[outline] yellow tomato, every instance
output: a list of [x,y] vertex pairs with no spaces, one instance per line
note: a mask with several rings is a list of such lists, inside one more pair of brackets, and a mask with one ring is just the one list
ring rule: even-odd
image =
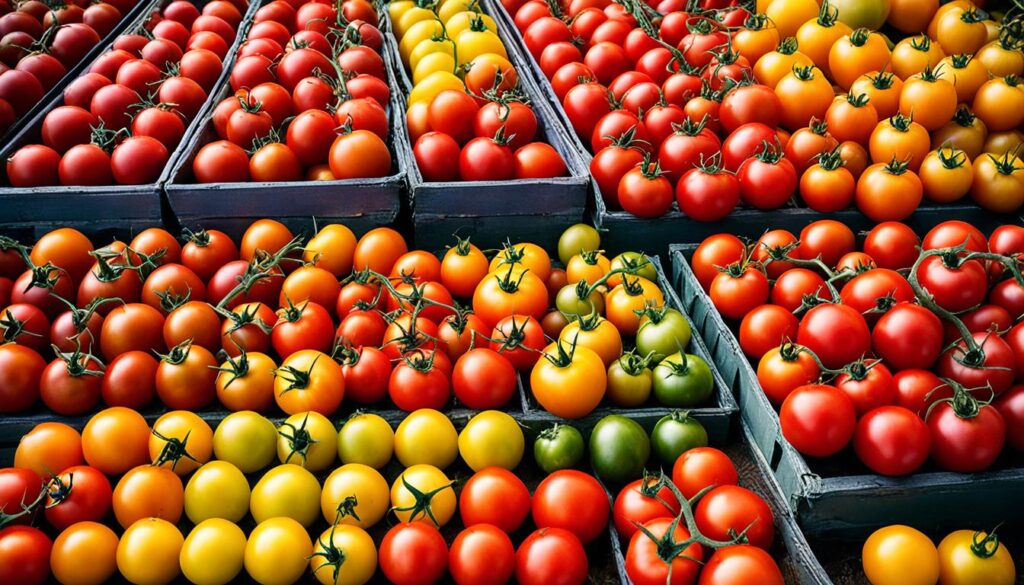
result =
[[438,18],[443,22],[447,23],[451,18],[457,14],[468,11],[479,11],[479,0],[444,0],[438,4],[437,9]]
[[409,414],[399,425],[395,433],[395,454],[400,462],[407,467],[419,464],[432,465],[443,469],[452,464],[458,455],[458,436],[453,424],[448,417],[434,409],[419,409]]
[[118,545],[118,538],[110,528],[96,522],[85,521],[73,524],[61,532],[54,541],[50,556],[50,565],[54,578],[63,585],[99,585],[108,581],[117,570],[116,552]]
[[422,102],[428,104],[438,94],[445,90],[451,89],[466,92],[465,87],[461,79],[451,72],[437,71],[429,75],[413,87],[407,99],[409,110],[416,104]]
[[[420,521],[439,527],[446,525],[454,515],[456,504],[456,497],[453,483],[439,468],[429,465],[415,465],[406,469],[394,482],[391,487],[391,501],[392,509],[400,522]],[[413,488],[419,495],[408,488]]]
[[963,151],[950,147],[943,147],[929,152],[924,159],[918,173],[922,183],[924,196],[929,200],[941,203],[949,203],[960,199],[969,192],[973,179],[973,168],[971,162]]
[[198,585],[223,585],[232,581],[242,571],[246,544],[246,537],[242,530],[233,522],[219,518],[211,518],[201,522],[195,526],[184,541],[180,554],[180,563],[183,574],[189,581]]
[[506,50],[500,38],[497,34],[481,26],[474,25],[471,29],[465,30],[455,38],[457,50],[457,63],[461,66],[471,62],[478,57],[485,54],[496,54],[504,58],[508,57]]
[[926,535],[910,527],[899,525],[893,525],[877,530],[865,541],[862,552],[864,573],[873,585],[935,585],[939,577],[939,562],[938,553],[934,544]]
[[461,456],[470,468],[476,471],[489,467],[499,467],[510,470],[514,469],[522,460],[525,444],[525,440],[519,424],[508,413],[490,410],[481,412],[472,417],[459,435],[458,443]]
[[328,524],[337,523],[369,528],[378,523],[386,515],[389,505],[389,489],[386,480],[375,468],[353,462],[343,466],[332,472],[325,481],[320,500],[321,511]]
[[618,329],[609,321],[597,315],[593,316],[583,316],[573,321],[562,329],[559,338],[565,346],[586,347],[596,352],[601,358],[606,367],[616,360],[621,356],[623,347],[621,336]]
[[277,436],[274,424],[261,415],[251,411],[241,411],[227,415],[218,425],[213,436],[213,450],[216,458],[231,463],[244,473],[253,473],[267,467],[273,461]]
[[456,69],[456,63],[454,57],[448,53],[440,52],[436,52],[427,55],[420,59],[418,63],[413,68],[412,80],[415,85],[426,79],[430,74],[437,72],[454,72]]
[[451,56],[454,62],[455,44],[450,38],[431,37],[418,43],[410,53],[409,60],[409,68],[414,71],[422,59],[430,55],[437,53],[442,53]]
[[339,430],[337,448],[342,464],[357,463],[364,464],[376,469],[384,467],[392,458],[395,440],[394,432],[388,422],[378,415],[370,413],[358,413],[351,416]]
[[308,566],[308,558],[313,550],[313,545],[305,528],[293,519],[285,517],[276,517],[261,522],[254,528],[247,541],[244,553],[244,565],[247,572],[252,579],[261,585],[289,585],[298,581],[304,574]]
[[268,519],[281,516],[291,518],[299,522],[304,526],[309,526],[315,521],[319,512],[320,486],[317,480],[308,470],[293,464],[284,464],[267,471],[253,489],[251,496],[251,513],[257,523]]
[[341,224],[328,224],[320,229],[314,237],[309,240],[303,250],[303,261],[324,269],[338,277],[345,277],[351,272],[357,239],[351,229]]
[[396,0],[387,4],[388,16],[392,22],[397,21],[404,13],[417,6],[414,0]]
[[[457,13],[446,19],[441,19],[445,24],[446,32],[450,38],[457,39],[461,33],[467,30],[474,26],[478,28],[482,27],[487,30],[497,33],[498,30],[495,21],[488,15],[478,12],[468,10]],[[480,24],[474,23],[479,19]]]
[[393,22],[393,30],[397,39],[401,40],[407,35],[412,26],[418,23],[423,22],[437,21],[437,16],[430,10],[419,6],[415,6],[405,10]]
[[816,18],[819,12],[819,7],[815,0],[772,0],[763,11],[771,21],[775,23],[781,38],[794,36],[803,24]]
[[401,37],[399,44],[399,51],[404,63],[408,66],[411,52],[418,44],[425,40],[433,38],[441,37],[444,31],[444,25],[435,18],[431,12],[431,19],[423,20],[418,21],[411,25],[405,36]]
[[181,477],[188,474],[210,459],[212,455],[213,432],[208,423],[193,412],[183,411],[171,411],[161,416],[154,422],[149,443],[149,453],[153,462],[169,468]]
[[566,267],[567,284],[574,284],[584,280],[589,284],[593,284],[607,274],[610,270],[610,261],[604,254],[598,251],[581,254],[577,254],[571,257]]
[[377,551],[373,540],[363,529],[354,526],[338,525],[327,529],[320,536],[315,545],[310,561],[310,567],[313,574],[320,583],[327,585],[362,585],[370,581],[375,574],[377,563]]
[[545,410],[559,417],[575,419],[585,416],[594,410],[603,399],[607,383],[607,370],[600,356],[592,350],[581,346],[573,349],[559,341],[550,345],[544,349],[545,356],[536,362],[531,372],[530,379],[531,390],[537,400]]
[[184,497],[184,506],[186,514],[192,522],[197,524],[207,519],[220,518],[238,522],[245,516],[249,509],[250,488],[246,479],[240,470],[230,463],[223,461],[212,461],[205,464],[194,473],[185,488]]
[[145,518],[133,523],[122,536],[118,544],[116,555],[118,569],[123,577],[135,585],[162,585],[170,582],[180,574],[179,556],[184,540],[176,525],[158,518]]
[[997,536],[969,530],[958,530],[947,535],[940,543],[938,549],[940,574],[939,581],[941,585],[1013,585],[1016,581],[1016,573],[1013,558]]
[[310,411],[293,415],[284,421],[278,429],[277,452],[280,463],[294,463],[314,472],[325,470],[333,464],[337,455],[337,432],[332,422],[320,413]]

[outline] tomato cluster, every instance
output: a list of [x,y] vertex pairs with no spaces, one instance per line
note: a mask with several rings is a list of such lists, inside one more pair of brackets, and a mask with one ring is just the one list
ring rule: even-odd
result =
[[902,585],[907,583],[957,585],[969,585],[982,582],[994,585],[1011,585],[1016,582],[1016,568],[1011,554],[996,534],[970,530],[956,530],[943,537],[937,548],[928,536],[909,526],[891,525],[876,530],[865,542],[863,548],[863,565],[865,574],[873,585]]
[[695,274],[721,315],[738,324],[740,347],[757,365],[757,377],[767,398],[780,408],[782,433],[799,452],[818,458],[836,454],[851,443],[858,457],[873,471],[889,476],[913,473],[930,457],[940,468],[962,472],[980,472],[994,464],[1006,444],[1019,450],[1024,447],[1020,436],[1024,372],[1024,327],[1017,322],[1024,313],[1024,282],[1019,273],[1019,258],[1024,249],[1024,227],[999,226],[989,238],[965,221],[945,221],[920,238],[904,224],[882,223],[867,234],[861,251],[856,250],[854,233],[838,222],[824,220],[807,225],[798,238],[785,230],[770,230],[752,247],[729,235],[714,235],[699,246],[692,257]]
[[44,118],[38,133],[43,143],[21,146],[7,161],[7,177],[13,187],[75,185],[154,184],[168,162],[169,157],[184,136],[188,122],[198,114],[220,74],[228,46],[233,43],[247,3],[243,1],[213,0],[201,12],[191,3],[179,0],[154,13],[138,31],[117,37],[111,50],[96,58],[88,73],[70,83],[64,91],[64,105],[51,110]]
[[42,100],[43,96],[60,82],[69,68],[73,67],[107,35],[112,31],[137,4],[136,0],[116,0],[94,3],[81,1],[52,6],[39,0],[28,0],[14,5],[6,0],[0,8],[0,42],[3,48],[0,52],[0,133],[6,132],[11,125]]
[[392,157],[386,142],[390,127],[388,112],[391,93],[384,59],[381,54],[383,37],[376,25],[378,18],[376,7],[365,0],[347,0],[338,6],[331,3],[276,0],[258,9],[244,43],[239,47],[230,77],[231,95],[222,99],[213,111],[212,121],[218,140],[201,147],[192,162],[192,171],[197,183],[240,182],[273,182],[311,180],[338,180],[386,176],[392,173]]
[[983,208],[1009,214],[1024,204],[1024,176],[1016,150],[1023,140],[1024,94],[1018,86],[1024,63],[1019,47],[1024,36],[1016,19],[999,22],[968,1],[894,8],[890,21],[909,36],[892,46],[877,29],[885,20],[861,19],[852,4],[790,0],[757,3],[756,14],[740,6],[685,11],[685,2],[661,1],[655,14],[642,3],[617,4],[606,0],[547,3],[537,0],[504,0],[504,4],[582,143],[594,153],[590,169],[606,206],[642,217],[661,217],[674,207],[700,222],[721,220],[741,203],[759,209],[777,209],[797,198],[814,211],[833,212],[854,206],[874,221],[904,220],[925,200],[946,204],[970,195]]
[[[518,73],[509,61],[507,51],[497,33],[497,26],[492,18],[464,0],[448,0],[426,8],[408,0],[389,4],[388,12],[398,44],[399,55],[413,82],[408,97],[407,123],[416,163],[425,181],[470,181],[553,178],[566,175],[565,160],[551,145],[539,140],[537,116],[520,86]],[[456,75],[461,68],[466,72],[462,77]]]

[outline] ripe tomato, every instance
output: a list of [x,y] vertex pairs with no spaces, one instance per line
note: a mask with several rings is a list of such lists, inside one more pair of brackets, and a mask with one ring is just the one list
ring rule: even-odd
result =
[[744,243],[738,238],[730,234],[717,234],[703,240],[689,260],[697,280],[705,290],[709,290],[714,279],[720,272],[719,267],[725,267],[741,261],[746,253]]
[[599,536],[607,524],[610,511],[607,497],[599,482],[593,476],[574,470],[561,470],[553,473],[543,480],[534,493],[532,505],[532,514],[535,524],[541,528],[557,528],[569,531],[584,543],[589,543]]
[[112,530],[104,525],[96,522],[80,522],[69,527],[60,533],[54,542],[50,558],[50,566],[54,576],[59,582],[69,585],[93,585],[105,582],[111,578],[117,570],[116,557],[118,538]]
[[989,468],[995,461],[1001,452],[1006,439],[1006,423],[996,407],[986,404],[979,405],[976,399],[962,390],[957,390],[953,398],[939,403],[928,411],[926,421],[932,440],[931,458],[943,469],[964,473],[973,473]]
[[83,460],[81,438],[78,432],[66,424],[54,422],[44,422],[37,425],[20,439],[14,458],[14,467],[32,470],[41,477],[50,477],[55,469],[63,470],[76,465],[81,465]]
[[[305,350],[311,350],[319,352],[326,352],[330,350],[334,337],[334,329],[331,317],[323,305],[316,302],[301,300],[295,305],[290,297],[285,299],[286,303],[278,312],[278,318],[271,334],[271,342],[276,352],[282,359],[286,359],[293,354]],[[332,301],[329,306],[335,305],[337,301]],[[282,296],[287,293],[282,290]]]
[[260,583],[297,582],[309,568],[309,558],[314,549],[307,530],[295,520],[285,517],[276,517],[259,523],[250,534],[247,540],[244,553],[244,565],[249,577]]
[[[797,171],[788,159],[784,158],[778,149],[768,147],[758,151],[754,158],[749,158],[739,165],[737,173],[742,201],[759,209],[774,209],[785,205],[795,194],[798,182]],[[801,190],[806,200],[806,188]]]
[[0,577],[6,582],[30,585],[40,585],[48,579],[50,571],[50,556],[53,542],[41,531],[33,527],[14,525],[0,530]]
[[641,165],[624,172],[615,191],[615,202],[624,210],[638,217],[650,218],[662,216],[669,211],[673,198],[673,191],[671,183],[662,173],[657,164],[651,165]]
[[883,222],[872,228],[864,240],[863,251],[871,257],[879,267],[895,270],[912,266],[918,255],[915,247],[921,242],[913,230],[904,224],[897,222]]
[[899,303],[880,318],[872,331],[872,346],[877,354],[896,371],[914,368],[919,369],[929,369],[938,358],[942,350],[942,322],[930,311],[920,306],[907,303]]
[[854,434],[856,422],[856,413],[853,403],[847,395],[833,386],[817,384],[809,384],[793,390],[782,404],[779,414],[783,436],[801,453],[815,457],[826,457],[839,452],[849,443]]
[[[692,543],[679,553],[667,561],[661,558],[658,548],[659,542],[651,538],[664,538],[672,525],[672,518],[659,517],[641,523],[651,536],[634,528],[625,557],[626,572],[632,582],[638,585],[650,585],[667,583],[676,584],[695,583],[704,556],[701,546],[697,543]],[[685,526],[680,523],[674,527],[671,539],[675,542],[682,542],[691,537]]]
[[585,582],[588,574],[588,561],[586,553],[578,538],[570,531],[552,527],[545,527],[537,530],[529,535],[520,545],[516,553],[516,580],[523,585],[559,584],[578,585]]
[[200,466],[211,458],[213,432],[208,423],[193,412],[181,410],[166,412],[153,423],[153,428],[149,443],[149,456],[155,465],[169,468],[179,475],[186,475]]
[[854,449],[861,461],[876,473],[891,476],[907,475],[914,472],[927,460],[931,445],[931,439],[927,425],[914,412],[899,406],[883,406],[864,414],[857,425],[854,438]]
[[16,344],[0,345],[0,411],[7,413],[16,412],[27,409],[35,403],[39,395],[39,385],[41,376],[47,365],[45,361],[37,352],[27,347]]
[[111,506],[112,489],[109,481],[103,473],[95,468],[87,466],[74,466],[64,470],[50,481],[47,487],[47,496],[45,514],[48,522],[59,530],[64,530],[75,523],[89,521],[101,521],[107,514]]
[[679,512],[679,502],[673,493],[667,486],[659,483],[654,476],[630,482],[617,495],[613,504],[613,520],[618,531],[623,538],[632,538],[633,534],[638,532],[637,524],[644,525],[653,520],[661,518],[674,518]]
[[755,582],[765,585],[783,585],[784,581],[782,574],[777,565],[770,555],[762,549],[751,545],[742,544],[729,546],[716,550],[707,561],[702,569],[700,585],[712,585],[734,583],[751,583]]
[[746,531],[749,544],[767,550],[771,547],[774,537],[774,518],[770,507],[760,496],[744,488],[733,485],[725,485],[714,488],[703,496],[694,510],[694,518],[701,532],[707,537],[718,540],[729,540],[731,534]]
[[82,449],[85,461],[91,466],[108,475],[113,475],[123,473],[134,467],[143,465],[151,461],[148,449],[150,429],[144,418],[133,410],[123,407],[112,407],[93,415],[82,431]]
[[162,357],[155,374],[155,387],[160,400],[171,409],[192,410],[200,409],[212,403],[216,395],[215,383],[218,376],[217,370],[218,362],[208,349],[186,341],[172,348],[168,354]]
[[796,341],[814,352],[826,367],[835,369],[857,360],[868,353],[871,347],[870,331],[863,316],[855,310],[845,305],[823,304],[812,308],[805,314],[800,324]]
[[149,518],[160,518],[176,524],[180,518],[183,509],[184,491],[180,478],[168,468],[152,466],[147,464],[133,468],[120,479],[114,489],[112,502],[115,517],[123,529],[129,527],[139,520]]
[[769,287],[767,277],[763,271],[755,264],[744,264],[734,263],[727,266],[726,270],[718,273],[711,282],[709,292],[710,297],[715,306],[727,319],[740,319],[756,307],[767,302],[769,294]]
[[432,582],[440,579],[444,574],[447,567],[449,552],[444,538],[435,527],[420,522],[400,523],[389,530],[382,541],[379,552],[380,568],[389,581],[398,585],[410,585],[426,581]]
[[779,347],[784,341],[795,339],[798,331],[799,321],[791,312],[779,306],[770,304],[757,307],[744,316],[740,324],[739,335],[740,346],[749,357],[759,360],[771,350]]
[[326,416],[333,414],[340,404],[344,395],[344,377],[340,366],[326,354],[313,350],[301,350],[284,359],[275,374],[274,397],[279,407],[288,414],[310,411],[315,411]]

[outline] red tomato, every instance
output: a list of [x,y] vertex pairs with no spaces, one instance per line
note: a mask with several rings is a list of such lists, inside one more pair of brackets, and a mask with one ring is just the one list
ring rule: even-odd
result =
[[423,522],[410,522],[396,525],[389,530],[381,542],[378,559],[381,570],[389,581],[398,585],[413,585],[426,582],[435,582],[443,576],[447,567],[449,552],[444,538],[436,528]]
[[1015,385],[1001,396],[994,404],[1006,423],[1006,442],[1017,451],[1024,451],[1024,385]]
[[42,532],[36,528],[15,525],[0,530],[0,582],[28,585],[44,584],[50,574],[49,560],[53,542]]
[[785,341],[795,339],[798,331],[799,321],[790,311],[777,305],[770,304],[756,307],[744,316],[739,328],[739,338],[740,346],[749,357],[758,360],[770,350],[776,348]]
[[522,480],[510,471],[496,467],[489,467],[475,473],[465,482],[459,497],[459,511],[464,525],[468,527],[476,525],[486,525],[493,526],[509,534],[514,533],[522,524],[530,512],[531,501],[529,492]]
[[896,371],[908,369],[929,369],[938,358],[942,350],[942,322],[930,311],[920,306],[907,303],[899,303],[883,315],[876,324],[872,333],[872,345],[876,354]]
[[451,546],[448,563],[452,578],[457,585],[466,585],[489,582],[504,583],[511,579],[515,570],[515,552],[512,542],[506,533],[492,525],[486,524],[476,524],[465,529],[457,535]]
[[495,351],[487,348],[475,348],[462,355],[455,363],[452,378],[452,386],[456,399],[471,409],[482,410],[500,408],[509,402],[517,390],[516,370],[507,358]]
[[961,390],[953,398],[938,404],[931,409],[926,418],[927,426],[931,433],[932,443],[931,455],[936,464],[946,470],[964,473],[972,473],[984,470],[993,464],[1001,452],[1006,439],[1006,425],[1002,416],[994,406],[978,403],[974,397]]
[[762,549],[750,545],[741,544],[726,547],[716,550],[707,561],[702,569],[699,585],[734,585],[752,583],[760,585],[784,585],[785,581],[777,565],[770,555]]
[[46,489],[48,494],[45,511],[47,521],[58,530],[63,530],[75,523],[86,521],[102,521],[110,510],[113,491],[110,482],[103,473],[95,468],[87,466],[75,466],[64,470],[50,482]]
[[884,309],[896,303],[911,302],[917,299],[907,279],[892,269],[876,268],[857,275],[843,286],[840,292],[840,296],[842,303],[871,318],[867,312],[871,310]]
[[440,354],[426,354],[418,350],[417,353],[405,358],[395,366],[389,379],[388,393],[391,399],[399,409],[409,412],[423,408],[442,409],[447,403],[451,393],[448,376],[434,362]]
[[684,497],[691,498],[707,487],[714,486],[736,485],[738,481],[738,474],[732,462],[726,454],[717,449],[709,447],[698,447],[685,451],[674,463],[672,474],[673,483],[679,488]]
[[871,338],[869,329],[863,316],[855,310],[845,305],[823,304],[812,308],[802,317],[797,336],[797,342],[814,352],[826,367],[836,369],[855,361],[868,353],[871,347]]
[[658,481],[657,477],[653,476],[633,481],[623,487],[614,500],[612,513],[615,526],[622,538],[631,538],[638,530],[636,524],[646,525],[649,521],[661,518],[674,518],[679,512],[679,501],[668,486]]
[[800,244],[797,250],[798,257],[805,259],[820,258],[826,265],[831,267],[836,265],[842,256],[854,250],[855,246],[855,235],[849,227],[840,222],[833,220],[819,220],[808,225],[801,230],[799,240]]
[[1012,349],[1002,337],[985,332],[971,334],[977,349],[970,348],[964,340],[960,340],[956,345],[948,349],[941,355],[934,371],[941,377],[951,379],[969,389],[989,386],[997,396],[1009,388],[1015,379],[1015,361]]
[[914,412],[899,406],[884,406],[866,413],[858,423],[854,438],[854,449],[861,461],[876,473],[889,476],[907,475],[917,470],[927,459],[930,451],[931,441],[928,426]]
[[723,541],[729,540],[732,534],[738,534],[745,530],[749,544],[768,551],[774,539],[774,518],[771,509],[761,497],[746,489],[735,485],[724,485],[712,489],[700,499],[694,511],[694,518],[701,533],[710,538]]
[[[683,585],[695,583],[704,555],[700,543],[692,543],[668,562],[660,557],[659,542],[639,530],[635,530],[631,536],[624,560],[627,574],[631,582],[637,585]],[[655,538],[660,539],[664,537],[672,525],[672,519],[662,517],[642,523],[644,527]],[[671,536],[672,541],[679,543],[687,540],[691,536],[681,521],[675,527]]]
[[833,386],[817,384],[809,384],[796,389],[786,398],[781,407],[779,416],[783,435],[800,453],[814,457],[824,457],[836,454],[848,444],[853,436],[856,424],[856,412],[853,403],[847,395]]
[[715,306],[727,319],[740,319],[755,308],[767,302],[769,294],[769,285],[766,275],[754,264],[743,265],[739,264],[730,264],[726,270],[719,273],[711,282],[709,293],[711,299]]
[[558,528],[568,530],[584,543],[589,543],[598,537],[606,527],[610,511],[607,497],[601,484],[592,476],[576,470],[561,470],[551,474],[540,483],[534,494],[532,505],[532,513],[535,524],[541,528]]
[[516,553],[516,580],[523,585],[581,585],[586,581],[588,573],[588,562],[587,555],[579,539],[570,531],[552,527],[543,527],[530,534],[519,547]]
[[920,241],[912,229],[905,224],[898,222],[884,222],[874,227],[866,236],[862,250],[873,259],[878,267],[896,270],[912,266],[918,255],[916,248]]
[[733,211],[740,200],[740,184],[736,176],[715,165],[688,170],[680,179],[676,187],[676,200],[681,211],[697,221],[719,221]]

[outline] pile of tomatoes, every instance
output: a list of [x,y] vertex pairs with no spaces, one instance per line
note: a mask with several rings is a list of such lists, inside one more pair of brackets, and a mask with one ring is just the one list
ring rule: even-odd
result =
[[508,53],[497,33],[497,25],[491,17],[481,12],[476,2],[465,0],[447,0],[425,8],[410,0],[389,3],[388,13],[398,45],[399,55],[413,82],[408,95],[407,124],[417,166],[425,181],[490,181],[560,177],[566,175],[566,165],[561,155],[549,144],[542,141],[535,112],[519,83],[519,75],[508,59]]
[[910,526],[891,525],[875,530],[864,543],[862,552],[864,573],[872,585],[904,585],[908,584],[931,585],[972,585],[979,583],[994,585],[1013,585],[1016,581],[1015,561],[995,531],[956,530],[944,536],[937,547],[928,536]]
[[[811,0],[778,0],[757,3],[756,14],[740,6],[706,2],[690,14],[681,0],[651,2],[658,14],[639,2],[503,0],[529,52],[547,78],[575,132],[594,155],[590,167],[606,206],[642,217],[660,217],[676,207],[700,222],[721,220],[741,203],[759,209],[777,209],[797,199],[812,210],[829,213],[854,206],[874,221],[903,220],[925,200],[946,204],[970,195],[981,207],[1006,214],[1024,204],[1024,175],[1017,151],[1023,140],[1024,96],[1017,77],[1024,73],[1024,29],[1018,18],[999,21],[967,0],[942,5],[934,0],[897,3],[889,13],[889,23],[910,37],[891,40],[876,29],[886,22],[887,2],[815,2]],[[877,7],[880,18],[863,17]]]
[[[526,439],[517,422],[508,414],[492,410],[475,414],[458,433],[450,418],[433,409],[417,410],[394,427],[378,414],[356,413],[337,427],[317,412],[298,413],[277,424],[250,410],[229,414],[213,428],[194,412],[168,411],[150,426],[140,414],[125,407],[111,407],[92,416],[80,432],[62,423],[41,423],[21,439],[12,468],[0,469],[0,571],[5,582],[42,583],[51,575],[62,584],[99,584],[119,573],[131,583],[170,582],[180,574],[193,583],[227,584],[244,570],[254,582],[288,584],[312,574],[321,583],[363,584],[380,575],[397,584],[437,582],[447,574],[457,583],[503,582],[580,584],[588,580],[589,562],[584,546],[607,534],[610,518],[629,544],[625,565],[635,583],[663,583],[670,571],[679,582],[712,585],[754,575],[771,585],[784,583],[778,568],[766,551],[774,539],[773,512],[759,496],[737,485],[739,477],[728,456],[697,438],[666,459],[672,475],[646,476],[624,484],[612,506],[605,488],[593,475],[575,469],[584,450],[579,431],[559,424],[542,432],[533,447],[537,464],[545,473],[532,492],[520,478]],[[602,433],[600,422],[591,439],[591,460],[597,462],[622,446]],[[662,558],[656,542],[663,537],[684,545],[685,555]],[[454,482],[448,474],[466,469],[467,480]],[[657,425],[677,423],[667,416]],[[701,426],[689,419],[691,433]],[[458,533],[440,530],[459,525]]]
[[68,69],[73,67],[107,35],[114,29],[136,4],[136,0],[117,0],[93,3],[81,1],[52,6],[39,0],[28,0],[16,3],[4,2],[0,9],[0,45],[4,46],[0,54],[0,132],[5,132],[16,121],[42,100],[45,93],[57,85],[66,74]]
[[48,112],[37,132],[43,144],[29,144],[18,149],[6,162],[7,177],[13,187],[32,187],[65,185],[86,186],[154,184],[168,162],[169,157],[183,138],[189,122],[200,112],[222,71],[222,62],[233,43],[247,5],[245,1],[215,0],[204,5],[202,14],[191,2],[176,0],[151,16],[140,30],[117,37],[110,50],[93,61],[88,73],[71,82],[64,91],[64,104]]
[[987,238],[978,228],[961,221],[945,221],[920,238],[904,224],[886,222],[869,231],[859,251],[852,230],[834,221],[823,220],[808,225],[798,237],[784,230],[771,230],[750,247],[732,235],[714,235],[697,247],[692,259],[695,274],[721,315],[738,326],[740,347],[757,365],[757,378],[767,398],[780,409],[782,434],[801,453],[815,457],[833,456],[851,443],[859,459],[875,473],[897,476],[912,473],[930,459],[942,469],[960,472],[981,472],[994,464],[1006,445],[1023,450],[1024,378],[1024,283],[1019,270],[1024,244],[1024,227],[1009,225],[999,227]]
[[276,0],[259,8],[244,43],[239,47],[230,77],[230,94],[219,102],[212,114],[213,128],[220,139],[203,146],[193,158],[192,170],[197,183],[338,180],[386,176],[392,173],[392,156],[387,144],[390,126],[388,112],[391,94],[385,62],[381,54],[383,36],[377,27],[378,15],[375,6],[365,0],[346,0],[335,7],[334,3]]

